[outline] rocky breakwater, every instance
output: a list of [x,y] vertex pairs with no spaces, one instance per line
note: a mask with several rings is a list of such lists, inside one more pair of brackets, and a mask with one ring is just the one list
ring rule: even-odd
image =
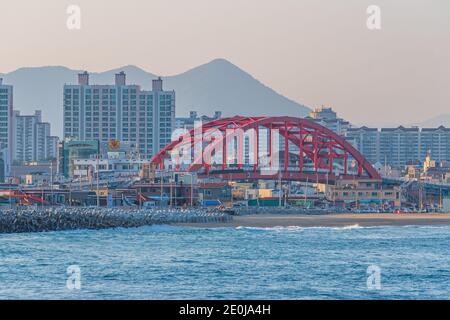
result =
[[231,215],[221,212],[208,212],[198,209],[139,209],[117,208],[84,208],[76,207],[70,208],[66,207],[62,208],[26,208],[0,209],[0,233],[42,232],[47,231],[69,230],[80,229],[100,229],[121,227],[126,228],[138,227],[146,225],[161,224],[226,222],[232,219]]

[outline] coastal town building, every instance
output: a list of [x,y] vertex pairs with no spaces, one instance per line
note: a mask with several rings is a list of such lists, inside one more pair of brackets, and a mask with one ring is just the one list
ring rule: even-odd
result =
[[315,109],[309,113],[306,119],[316,122],[321,125],[329,129],[342,136],[344,136],[346,132],[350,126],[349,122],[343,119],[338,117],[335,111],[330,107],[327,108],[323,106]]
[[65,140],[59,145],[58,158],[58,172],[61,176],[73,178],[75,174],[76,167],[74,162],[79,159],[83,159],[98,158],[100,150],[100,145],[98,140],[86,140],[82,141],[76,140]]
[[68,84],[64,85],[64,137],[79,140],[98,140],[102,143],[108,143],[111,139],[136,145],[140,154],[149,158],[171,141],[171,135],[175,125],[175,91],[163,91],[163,82],[161,78],[153,80],[151,91],[142,90],[140,86],[126,83],[126,75],[123,71],[115,75],[115,85],[97,85],[89,83],[89,74],[85,72],[78,75],[78,84],[74,85]]
[[382,181],[376,181],[369,179],[338,179],[335,184],[326,188],[326,196],[327,200],[336,205],[350,205],[358,207],[362,205],[387,205],[395,207],[400,207],[401,203],[400,188],[395,187],[391,188],[382,188]]
[[43,161],[57,158],[55,150],[57,149],[58,137],[52,136],[50,132],[51,130],[50,123],[42,122],[42,116],[41,111],[37,110],[34,115],[21,115],[19,111],[14,111],[14,138],[13,157],[14,161],[19,162]]
[[197,112],[195,111],[190,111],[189,116],[190,117],[177,117],[175,120],[175,128],[178,129],[182,129],[191,130],[193,129],[196,122],[200,122],[205,123],[215,120],[219,119],[223,116],[221,111],[215,111],[213,115],[214,116],[206,116],[208,115],[199,116]]
[[421,128],[417,127],[407,128],[400,126],[396,128],[380,128],[382,129],[364,127],[356,128],[349,128],[346,133],[346,139],[351,143],[373,164],[379,163],[383,165],[389,165],[396,168],[402,168],[409,164],[421,164],[429,152],[435,161],[450,161],[450,128],[441,127],[435,128]]
[[12,160],[13,140],[14,136],[13,135],[13,85],[7,85],[3,83],[3,78],[0,78],[0,153],[2,156],[5,174],[8,175],[8,174]]
[[232,204],[232,188],[229,183],[225,182],[204,182],[199,184],[199,198],[202,203],[207,204],[209,200],[212,205],[215,201],[218,204]]
[[108,152],[107,156],[103,157],[98,160],[95,158],[82,158],[73,160],[73,177],[92,178],[97,175],[97,168],[100,175],[109,174],[116,177],[125,176],[133,177],[134,176],[139,176],[145,164],[149,164],[149,159],[137,159],[130,157],[129,158],[125,152]]
[[380,142],[378,129],[374,128],[369,128],[364,126],[359,128],[348,128],[346,134],[346,139],[350,142],[373,164],[379,163],[380,155]]

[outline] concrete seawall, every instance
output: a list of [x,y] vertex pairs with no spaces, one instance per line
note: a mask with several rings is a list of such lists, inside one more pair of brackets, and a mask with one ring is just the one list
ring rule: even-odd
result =
[[102,208],[28,208],[0,209],[0,233],[12,233],[37,232],[82,229],[101,229],[122,227],[127,228],[138,227],[146,225],[161,224],[192,223],[213,223],[230,222],[233,218],[229,215],[222,212],[208,212],[201,210],[152,209]]

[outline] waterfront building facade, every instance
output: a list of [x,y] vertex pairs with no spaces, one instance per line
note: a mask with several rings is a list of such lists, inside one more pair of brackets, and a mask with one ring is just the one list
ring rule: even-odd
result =
[[77,140],[65,140],[60,144],[60,148],[58,160],[58,171],[60,175],[67,177],[73,177],[75,173],[75,160],[80,159],[91,159],[99,157],[100,149],[100,145],[99,140],[85,140],[81,141]]
[[137,147],[138,151],[142,156],[150,157],[171,141],[171,135],[175,125],[175,91],[164,91],[161,77],[152,81],[152,91],[143,91],[139,85],[127,85],[125,72],[115,74],[115,85],[89,85],[89,74],[86,72],[78,75],[78,85],[64,85],[64,138],[68,138],[80,140],[98,140],[102,143],[108,143],[113,140],[128,143]]
[[97,175],[97,169],[100,175],[109,174],[115,177],[126,177],[139,176],[141,173],[144,166],[149,164],[149,159],[134,159],[126,157],[124,153],[118,157],[110,154],[106,157],[98,160],[93,158],[75,159],[73,161],[74,170],[73,171],[73,177],[89,178],[93,179]]
[[357,207],[369,205],[381,205],[379,204],[389,205],[393,207],[398,207],[401,205],[400,192],[400,188],[395,187],[391,188],[382,187],[382,181],[367,180],[361,179],[355,180],[349,179],[351,180],[338,179],[335,184],[327,188],[326,189],[326,197],[328,201],[332,202],[336,205],[343,205],[343,206],[351,204]]

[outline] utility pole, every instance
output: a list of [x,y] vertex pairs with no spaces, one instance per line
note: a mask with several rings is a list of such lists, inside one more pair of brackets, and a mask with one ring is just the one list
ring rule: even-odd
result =
[[190,206],[193,207],[193,174],[189,174],[191,179],[190,178],[191,182],[190,195]]
[[421,182],[419,177],[419,188],[418,186],[419,192],[419,207],[422,212],[423,206],[422,191],[422,187]]
[[50,165],[50,169],[51,179],[50,183],[51,193],[51,204],[53,204],[53,160],[51,160]]
[[163,190],[163,173],[161,167],[160,169],[160,205],[162,208]]
[[169,171],[169,206],[172,207],[172,177]]
[[12,182],[13,181],[9,180],[9,197],[10,209],[12,209],[12,193],[11,195],[12,191]]
[[72,194],[71,181],[69,181],[69,206],[73,205],[72,204]]
[[97,178],[96,185],[97,193],[96,191],[97,195],[97,207],[100,207],[100,203],[99,186],[99,154],[97,154]]
[[353,184],[355,195],[355,207],[357,210],[358,206],[358,189],[356,185],[356,179],[354,175],[353,180]]
[[288,181],[287,186],[287,191],[285,193],[285,199],[284,206],[286,209],[287,205],[287,204],[290,192],[290,185]]
[[230,185],[231,178],[231,174],[229,174],[229,179],[228,186],[230,186],[230,191],[231,203],[231,207],[233,207],[234,200],[233,198],[233,194],[232,190],[233,191]]
[[172,202],[172,205],[176,206],[177,204],[177,185],[175,177],[176,176],[175,171],[175,169],[173,169],[172,174],[172,183],[174,183],[173,192],[173,198],[174,198]]
[[306,208],[307,198],[308,182],[308,181],[308,176],[305,184],[304,197],[304,205]]
[[333,195],[333,205],[335,208],[336,204],[336,182],[337,178],[335,175],[334,186],[332,191]]
[[281,193],[282,189],[281,182],[282,184],[281,177],[281,169],[279,172],[279,182],[278,186],[279,192],[279,208],[281,208],[281,203],[282,205],[281,198]]
[[318,186],[319,182],[318,177],[318,172],[316,172],[316,196],[318,200],[319,196],[319,190]]
[[132,155],[130,152],[129,158],[129,162],[130,160],[129,165],[129,176],[131,180],[132,172]]

